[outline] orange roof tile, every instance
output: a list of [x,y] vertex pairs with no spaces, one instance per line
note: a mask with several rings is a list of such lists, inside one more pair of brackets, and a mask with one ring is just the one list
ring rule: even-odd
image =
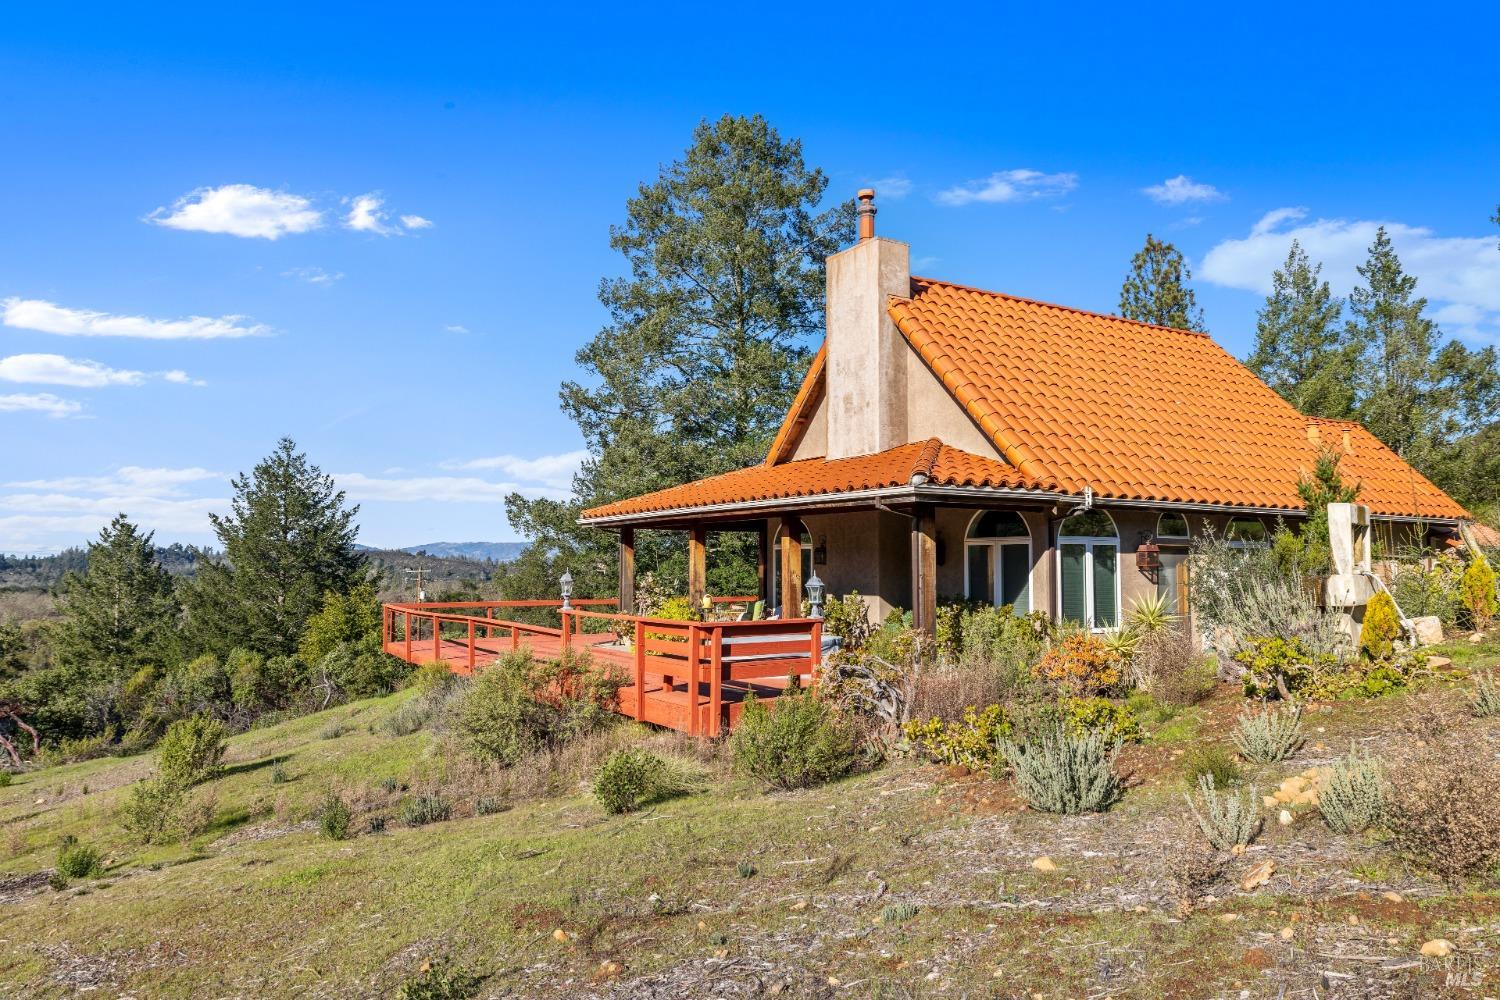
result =
[[[916,277],[910,299],[892,298],[889,311],[900,331],[1007,459],[1032,480],[1053,478],[1071,493],[1090,485],[1099,497],[1297,510],[1304,506],[1295,489],[1300,475],[1311,472],[1321,446],[1343,446],[1324,434],[1321,445],[1309,437],[1309,421],[1205,334],[1156,326]],[[1465,518],[1466,511],[1358,424],[1335,422],[1350,429],[1350,447],[1340,466],[1345,479],[1363,483],[1359,500],[1380,515]]]
[[833,460],[817,458],[747,468],[605,505],[583,512],[586,520],[747,502],[824,496],[838,493],[909,486],[922,476],[926,485],[1030,490],[1047,489],[1051,484],[1033,479],[1004,463],[949,447],[936,438],[901,446],[871,455]]

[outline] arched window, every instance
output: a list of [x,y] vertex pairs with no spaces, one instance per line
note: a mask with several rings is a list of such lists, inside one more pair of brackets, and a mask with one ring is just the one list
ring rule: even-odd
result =
[[1267,541],[1267,530],[1264,522],[1257,518],[1249,517],[1236,517],[1231,520],[1226,530],[1226,537],[1230,543],[1242,547],[1263,544]]
[[1190,531],[1186,517],[1180,513],[1168,511],[1160,515],[1156,533],[1157,541],[1171,541],[1184,540],[1190,538]]
[[[766,605],[773,611],[782,611],[781,572],[781,543],[784,532],[779,525],[772,538],[770,550],[768,554],[769,568],[769,599]],[[800,532],[800,548],[801,580],[805,584],[812,574],[813,545],[809,534],[803,526]],[[783,617],[798,617],[801,609],[799,600],[799,606]]]
[[1070,516],[1060,525],[1058,542],[1059,592],[1062,619],[1079,622],[1097,631],[1119,628],[1119,541],[1116,527],[1107,512],[1095,509]]
[[1030,533],[1019,514],[1009,511],[986,511],[974,516],[966,536],[965,551],[966,597],[999,607],[1010,605],[1017,614],[1026,614],[1030,609],[1029,589],[1031,560]]

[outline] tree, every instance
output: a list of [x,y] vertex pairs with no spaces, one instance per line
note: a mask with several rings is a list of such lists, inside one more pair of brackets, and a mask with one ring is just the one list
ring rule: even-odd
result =
[[187,599],[191,634],[202,649],[224,656],[237,646],[271,657],[295,654],[308,620],[322,608],[325,593],[347,593],[363,578],[363,560],[354,547],[358,506],[345,508],[345,494],[287,438],[282,438],[273,453],[255,466],[250,476],[238,475],[231,482],[234,492],[230,516],[209,515],[224,552],[224,561],[203,563]]
[[1500,403],[1500,381],[1493,347],[1472,352],[1456,341],[1443,342],[1436,323],[1425,317],[1426,299],[1415,295],[1417,277],[1406,274],[1383,226],[1370,247],[1368,261],[1356,269],[1365,283],[1351,292],[1347,336],[1352,347],[1362,351],[1358,416],[1371,432],[1420,471],[1442,485],[1452,485],[1460,500],[1467,499],[1459,470],[1482,460],[1465,447],[1493,441],[1494,414]]
[[1181,253],[1170,243],[1155,240],[1154,235],[1148,234],[1144,248],[1133,257],[1131,270],[1123,284],[1120,301],[1120,315],[1130,320],[1187,330],[1201,331],[1205,329],[1202,310],[1197,306],[1195,294],[1188,283],[1191,279],[1191,272]]
[[101,531],[97,541],[89,543],[85,573],[70,572],[63,582],[62,622],[57,635],[57,653],[61,662],[80,667],[94,680],[116,687],[142,666],[160,664],[168,659],[178,624],[179,608],[170,576],[156,559],[152,533],[143,533],[121,513]]
[[1320,280],[1322,264],[1313,265],[1297,241],[1292,241],[1285,266],[1272,273],[1273,288],[1258,316],[1255,350],[1246,363],[1262,380],[1301,412],[1312,417],[1347,418],[1352,414],[1355,398],[1354,378],[1355,354],[1345,345],[1340,319],[1344,301],[1332,295],[1329,284]]
[[1351,503],[1357,498],[1361,487],[1358,483],[1352,486],[1345,485],[1339,470],[1341,454],[1332,448],[1323,448],[1319,454],[1312,476],[1302,475],[1297,485],[1297,491],[1306,506],[1307,516],[1301,531],[1302,573],[1323,573],[1328,571],[1332,563],[1331,542],[1329,535],[1328,508],[1329,503]]
[[[628,275],[602,281],[598,297],[610,313],[610,323],[576,354],[577,363],[593,377],[588,384],[566,381],[560,392],[563,410],[579,427],[589,452],[568,500],[507,498],[509,520],[532,544],[507,577],[506,586],[554,593],[556,573],[567,567],[583,594],[613,591],[615,556],[610,537],[575,525],[579,510],[761,461],[809,362],[809,341],[823,329],[824,261],[853,229],[852,202],[817,211],[828,182],[822,171],[805,166],[800,141],[782,138],[762,117],[728,116],[700,123],[683,158],[665,166],[627,202],[625,223],[611,228],[610,245],[624,256]],[[644,533],[637,540],[637,566],[679,587],[684,576],[681,539]],[[718,541],[719,582],[742,585],[751,541],[728,536]]]

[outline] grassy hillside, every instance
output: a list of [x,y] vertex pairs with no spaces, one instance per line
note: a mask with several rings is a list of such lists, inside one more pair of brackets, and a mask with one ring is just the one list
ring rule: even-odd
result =
[[[1197,743],[1222,738],[1240,702],[1228,694],[1153,724],[1154,736],[1123,759],[1131,787],[1109,813],[1065,818],[1026,811],[1007,782],[899,762],[819,789],[770,795],[734,777],[717,750],[625,725],[534,774],[481,776],[461,769],[430,730],[397,736],[386,724],[412,693],[357,703],[232,738],[226,775],[197,793],[214,799],[212,824],[180,845],[141,848],[124,835],[117,813],[133,782],[150,772],[150,757],[88,761],[25,774],[0,792],[0,993],[11,996],[389,996],[434,961],[485,977],[477,996],[1294,997],[1494,996],[1500,988],[1500,896],[1494,881],[1444,887],[1373,838],[1333,836],[1312,812],[1268,828],[1190,916],[1177,907],[1173,847],[1184,838],[1182,756]],[[1475,766],[1494,766],[1499,723],[1461,718],[1462,685],[1438,678],[1419,692],[1333,705],[1308,717],[1308,745],[1293,759],[1250,772],[1262,789],[1342,752],[1353,739],[1377,749],[1411,740],[1412,713],[1447,712],[1451,724],[1473,728],[1491,752]],[[606,817],[581,782],[605,749],[627,743],[647,743],[700,775],[701,791],[628,817]],[[59,890],[46,884],[60,840],[68,834],[105,851],[106,873]],[[357,803],[356,836],[340,843],[319,837],[315,814],[331,787]],[[466,817],[410,829],[396,821],[403,798],[438,790]],[[1469,669],[1500,663],[1500,642],[1451,650]],[[1277,867],[1266,885],[1242,891],[1240,879],[1267,859]],[[1425,960],[1418,948],[1436,936],[1457,944],[1455,956]],[[499,812],[470,817],[479,793]]]

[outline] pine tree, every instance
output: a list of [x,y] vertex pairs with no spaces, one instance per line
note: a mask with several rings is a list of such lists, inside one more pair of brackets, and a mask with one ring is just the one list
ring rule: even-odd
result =
[[1312,417],[1347,418],[1352,414],[1355,400],[1354,373],[1356,354],[1347,348],[1339,321],[1344,301],[1332,295],[1329,284],[1320,280],[1322,264],[1313,265],[1297,241],[1292,242],[1285,265],[1272,274],[1273,288],[1258,316],[1256,346],[1246,365],[1299,411]]
[[200,565],[196,584],[188,593],[190,633],[202,649],[224,655],[237,646],[269,657],[295,654],[307,621],[321,609],[326,593],[347,594],[364,575],[363,560],[355,548],[357,506],[345,508],[345,495],[318,467],[311,465],[290,438],[281,438],[274,452],[255,466],[250,476],[240,474],[231,481],[234,492],[230,516],[209,515],[224,552],[224,561]]
[[1351,344],[1362,351],[1361,381],[1365,387],[1358,404],[1358,415],[1368,429],[1413,466],[1442,485],[1454,487],[1460,501],[1470,499],[1456,470],[1476,460],[1465,448],[1493,438],[1484,432],[1494,426],[1496,409],[1500,404],[1500,381],[1493,347],[1473,352],[1455,341],[1443,342],[1436,324],[1425,316],[1426,299],[1415,295],[1416,277],[1405,273],[1386,230],[1381,226],[1370,248],[1367,262],[1357,269],[1365,283],[1351,293],[1347,335]]
[[1332,562],[1327,510],[1329,503],[1350,503],[1356,499],[1361,489],[1360,483],[1350,486],[1344,484],[1339,468],[1342,455],[1334,449],[1325,448],[1320,452],[1312,476],[1302,475],[1297,485],[1297,491],[1306,506],[1307,518],[1303,525],[1301,535],[1303,556],[1302,573],[1326,573]]
[[90,682],[112,692],[141,667],[160,664],[171,658],[180,610],[174,594],[173,581],[156,558],[152,533],[143,533],[121,513],[101,531],[98,540],[88,545],[87,568],[83,573],[69,573],[63,582],[62,621],[56,640],[59,661],[83,671]]
[[[561,389],[562,408],[579,426],[590,453],[566,502],[508,497],[507,513],[513,526],[533,542],[507,578],[508,593],[554,594],[556,573],[569,568],[581,593],[608,593],[614,590],[615,554],[611,536],[574,524],[581,509],[760,462],[806,370],[810,340],[823,330],[824,261],[852,231],[852,203],[817,212],[828,181],[822,172],[805,166],[800,141],[782,138],[762,117],[728,116],[700,123],[683,158],[666,166],[627,203],[626,222],[611,229],[611,246],[624,256],[629,275],[601,282],[600,296],[611,322],[577,353],[578,364],[594,378],[587,384],[569,381]],[[685,573],[681,538],[644,533],[637,538],[637,569],[680,591]],[[710,590],[754,588],[753,539],[725,537],[711,556]]]
[[1205,330],[1202,310],[1197,306],[1195,294],[1188,283],[1191,279],[1191,272],[1181,253],[1170,243],[1155,240],[1154,235],[1148,234],[1144,247],[1132,259],[1132,268],[1123,285],[1119,305],[1120,315],[1127,319],[1186,330],[1201,331]]

